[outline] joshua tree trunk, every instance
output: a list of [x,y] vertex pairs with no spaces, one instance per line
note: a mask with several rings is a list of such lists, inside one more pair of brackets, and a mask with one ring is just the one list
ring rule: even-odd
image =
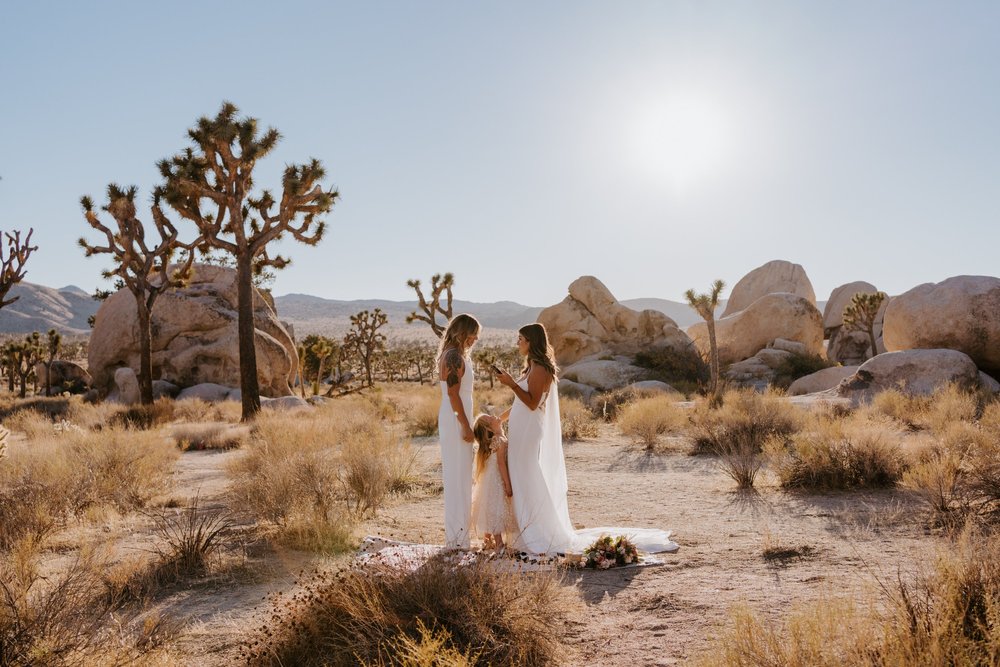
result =
[[869,341],[871,348],[871,357],[878,355],[876,339],[873,331],[874,327],[872,326],[867,328],[867,332],[869,337]]
[[152,384],[151,343],[152,336],[151,325],[151,310],[146,301],[138,294],[136,300],[137,304],[140,346],[140,371],[139,375],[140,401],[142,405],[150,405],[154,402]]
[[261,406],[257,373],[253,304],[252,257],[247,253],[237,256],[238,310],[238,329],[241,389],[242,397],[242,421],[250,421],[259,413]]
[[323,366],[326,358],[320,357],[318,365],[318,369],[313,394],[318,396],[323,374]]
[[712,398],[711,401],[713,406],[717,406],[721,403],[721,399],[719,377],[720,373],[718,352],[714,316],[706,320],[708,330],[710,346],[711,389]]

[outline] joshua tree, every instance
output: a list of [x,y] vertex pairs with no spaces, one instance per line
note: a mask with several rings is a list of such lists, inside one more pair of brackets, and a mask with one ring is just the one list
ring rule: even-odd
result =
[[60,334],[54,329],[50,329],[47,333],[47,360],[45,363],[46,370],[45,387],[45,396],[51,396],[51,368],[54,361],[59,354],[61,348],[62,338]]
[[[146,231],[142,222],[136,218],[135,198],[138,188],[132,186],[124,190],[115,184],[109,184],[107,191],[108,203],[100,209],[111,215],[115,222],[115,230],[100,221],[91,198],[87,196],[80,198],[86,220],[93,229],[105,235],[107,245],[92,245],[83,237],[78,242],[88,257],[98,254],[110,254],[115,266],[103,272],[104,278],[119,280],[133,295],[137,308],[140,344],[140,359],[139,380],[141,403],[148,405],[153,403],[151,350],[152,344],[151,317],[156,298],[168,289],[183,285],[189,278],[194,255],[193,248],[178,242],[176,228],[162,213],[158,204],[158,197],[154,197],[152,216],[160,240],[150,248],[146,240]],[[179,247],[188,249],[185,261],[170,272],[170,261]]]
[[688,303],[706,322],[709,336],[711,377],[710,391],[711,395],[710,403],[711,407],[718,407],[721,403],[721,388],[719,380],[719,358],[715,327],[715,311],[721,293],[725,286],[723,280],[715,280],[709,293],[696,294],[693,289],[687,290],[684,295]]
[[22,341],[11,341],[8,346],[13,373],[17,376],[19,383],[19,394],[21,398],[25,398],[28,381],[37,363],[44,353],[40,338],[40,334],[36,331],[29,335]]
[[[414,279],[407,281],[407,285],[416,291],[419,306],[423,314],[414,311],[406,317],[406,322],[422,321],[430,325],[436,336],[441,337],[453,314],[452,306],[454,277],[452,273],[445,273],[444,275],[436,274],[432,276],[431,281],[430,302],[426,299],[420,287],[422,281]],[[438,323],[436,318],[439,313],[445,319],[443,324]],[[442,308],[441,301],[442,292],[446,297],[446,305]]]
[[7,241],[7,252],[4,252],[2,243],[0,243],[0,308],[11,304],[18,300],[18,295],[7,299],[7,294],[14,285],[21,282],[26,273],[25,264],[32,253],[37,250],[37,246],[31,246],[30,242],[33,230],[29,228],[28,233],[22,242],[21,237],[21,231],[15,230],[11,233],[5,233]]
[[872,358],[878,354],[874,327],[879,310],[888,297],[884,292],[869,293],[859,292],[853,296],[850,304],[846,306],[843,315],[844,328],[848,331],[862,331],[868,335]]
[[323,368],[326,361],[334,352],[334,346],[331,342],[321,336],[310,348],[310,352],[318,359],[316,376],[313,385],[313,395],[319,394],[319,389],[323,374]]
[[277,199],[266,189],[253,198],[253,170],[258,160],[268,155],[280,140],[280,133],[272,127],[259,134],[256,118],[237,118],[238,108],[225,101],[215,118],[203,117],[187,132],[194,146],[158,164],[164,182],[156,193],[182,217],[194,223],[199,231],[198,248],[204,252],[214,248],[230,254],[236,263],[238,304],[238,330],[243,421],[252,419],[261,409],[253,321],[254,274],[287,266],[290,260],[278,255],[269,256],[268,246],[288,234],[301,243],[314,246],[321,240],[325,227],[322,217],[331,210],[339,194],[336,189],[324,190],[320,183],[327,175],[322,165],[316,158],[306,164],[285,166],[281,196]]
[[303,343],[296,344],[296,348],[298,359],[298,366],[297,373],[301,396],[304,400],[306,397],[305,382],[305,364],[307,353],[307,346]]
[[352,328],[344,338],[344,347],[357,353],[359,359],[365,372],[366,386],[373,387],[373,362],[377,354],[385,350],[386,337],[377,331],[388,322],[388,316],[376,307],[373,311],[364,310],[350,317]]

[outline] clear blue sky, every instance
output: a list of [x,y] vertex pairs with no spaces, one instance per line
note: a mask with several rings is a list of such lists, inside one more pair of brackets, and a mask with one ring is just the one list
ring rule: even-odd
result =
[[275,293],[304,292],[331,298],[410,298],[405,279],[455,271],[460,298],[548,305],[563,298],[567,284],[582,273],[599,276],[619,298],[656,297],[679,300],[687,287],[703,289],[719,276],[732,285],[747,271],[773,258],[803,264],[821,300],[838,284],[863,278],[892,294],[954,274],[1000,274],[1000,2],[360,2],[351,4],[284,2],[3,2],[0,27],[0,229],[34,227],[40,249],[29,265],[29,282],[94,288],[102,262],[84,259],[73,241],[87,230],[77,202],[84,193],[101,198],[108,181],[138,185],[145,198],[157,178],[154,162],[187,146],[185,129],[228,99],[285,135],[274,155],[259,167],[258,184],[276,188],[282,166],[314,156],[323,160],[343,196],[329,219],[329,236],[316,248],[287,244],[294,264],[278,276]]

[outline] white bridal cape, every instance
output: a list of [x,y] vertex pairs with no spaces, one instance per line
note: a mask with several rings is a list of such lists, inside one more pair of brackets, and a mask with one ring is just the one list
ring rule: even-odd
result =
[[[641,552],[654,553],[678,550],[678,545],[669,539],[670,533],[662,530],[624,527],[601,527],[575,531],[568,515],[567,495],[568,485],[563,450],[557,385],[555,381],[537,409],[531,411],[520,399],[515,399],[509,418],[509,433],[508,464],[513,493],[513,503],[519,531],[514,540],[514,548],[535,554],[580,553],[601,535],[627,536]],[[527,380],[523,379],[517,383],[527,391]]]

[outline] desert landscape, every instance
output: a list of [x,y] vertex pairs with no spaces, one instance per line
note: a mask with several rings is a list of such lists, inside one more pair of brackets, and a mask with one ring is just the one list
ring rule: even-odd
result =
[[964,667],[1000,664],[1000,278],[997,274],[1000,87],[1000,5],[982,2],[784,3],[359,3],[298,0],[282,3],[53,3],[6,5],[0,31],[4,133],[0,133],[0,667],[519,667],[600,665],[722,667]]

